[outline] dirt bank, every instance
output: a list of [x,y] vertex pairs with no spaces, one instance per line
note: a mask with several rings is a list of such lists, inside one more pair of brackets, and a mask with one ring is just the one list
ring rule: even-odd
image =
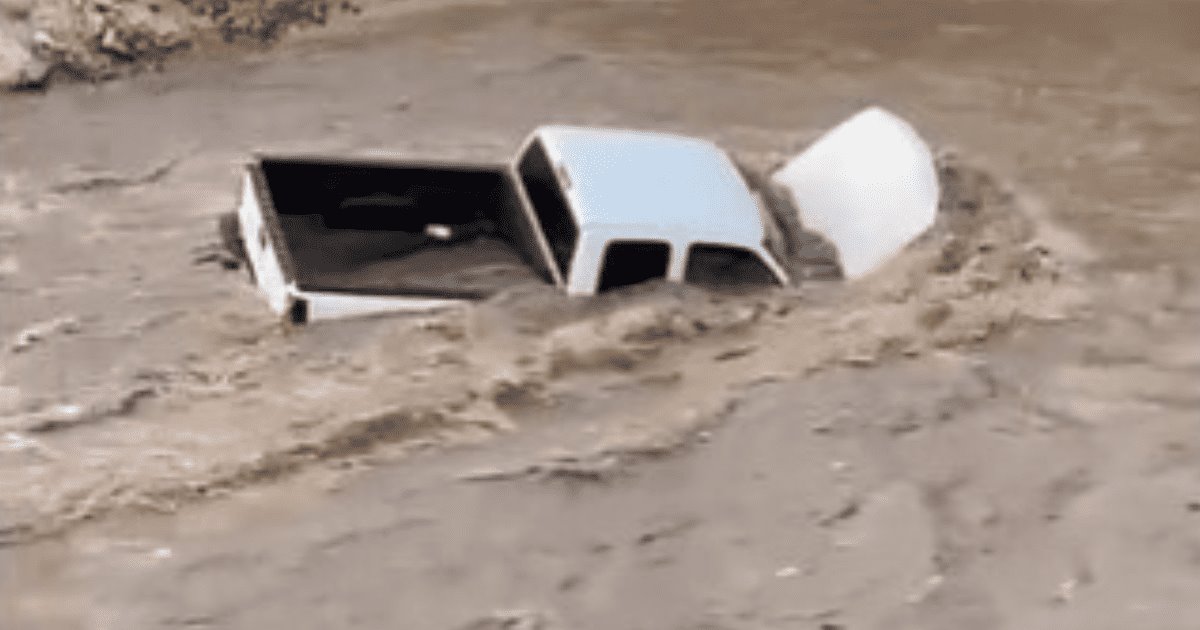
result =
[[40,88],[56,74],[76,79],[99,80],[150,68],[160,68],[163,61],[178,51],[224,43],[271,44],[293,25],[323,25],[333,13],[343,12],[354,13],[361,9],[348,0],[332,3],[327,0],[283,0],[269,3],[255,0],[7,0],[0,8],[0,88]]

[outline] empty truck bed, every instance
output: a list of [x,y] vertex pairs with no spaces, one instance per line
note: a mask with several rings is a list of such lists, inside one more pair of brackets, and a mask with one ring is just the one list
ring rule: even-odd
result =
[[[503,166],[487,167],[265,159],[259,164],[298,286],[301,290],[379,295],[466,298],[481,298],[518,284],[549,280],[539,261],[538,246],[512,180]],[[468,240],[446,244],[425,234],[429,225],[470,226],[483,222],[494,226],[494,232]]]

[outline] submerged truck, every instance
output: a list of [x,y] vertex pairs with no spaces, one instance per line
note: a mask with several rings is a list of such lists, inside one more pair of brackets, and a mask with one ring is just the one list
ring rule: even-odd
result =
[[[271,310],[294,323],[406,310],[425,310],[487,297],[522,283],[550,283],[577,297],[658,278],[676,282],[789,284],[786,235],[733,159],[715,144],[701,139],[646,131],[543,125],[528,137],[510,164],[431,163],[401,160],[343,160],[320,157],[261,157],[246,165],[236,219],[239,248]],[[802,220],[820,226],[838,248],[860,249],[864,232],[879,224],[890,232],[878,241],[903,245],[931,222],[937,203],[937,181],[928,149],[905,122],[874,108],[844,123],[774,175],[772,182],[783,190]],[[805,208],[837,217],[806,215]],[[851,205],[837,208],[839,198]]]

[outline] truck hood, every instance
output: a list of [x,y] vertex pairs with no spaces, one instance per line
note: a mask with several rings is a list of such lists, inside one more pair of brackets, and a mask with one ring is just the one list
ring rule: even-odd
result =
[[936,167],[931,149],[909,123],[884,109],[873,107],[856,114],[827,133],[771,176],[772,183],[786,192],[797,211],[802,228],[822,235],[837,248],[844,277],[853,279],[866,275],[884,263],[932,225],[936,217],[940,193]]

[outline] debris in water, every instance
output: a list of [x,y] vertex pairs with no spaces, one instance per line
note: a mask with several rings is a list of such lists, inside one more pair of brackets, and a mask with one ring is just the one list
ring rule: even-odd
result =
[[23,436],[15,432],[7,432],[0,436],[0,452],[17,452],[30,450],[38,448],[38,443],[34,440]]
[[1063,604],[1071,602],[1074,598],[1077,589],[1079,585],[1079,581],[1073,578],[1064,581],[1059,584],[1055,592],[1053,599],[1056,603]]
[[754,353],[758,350],[758,347],[753,345],[748,345],[734,348],[721,352],[714,357],[714,361],[720,362],[732,360],[744,357]]
[[242,263],[242,259],[232,252],[224,245],[214,243],[194,248],[192,264],[197,266],[209,264],[215,264],[226,270],[236,270],[241,268]]
[[103,420],[108,418],[127,415],[133,412],[142,400],[153,396],[158,392],[152,387],[138,387],[127,391],[115,398],[95,401],[84,405],[71,403],[57,405],[47,410],[27,416],[22,430],[32,433],[43,433],[60,430]]
[[109,173],[87,177],[58,184],[51,187],[52,192],[62,194],[91,191],[95,189],[128,187],[155,183],[166,177],[180,162],[181,158],[173,157],[161,165],[144,173],[132,175],[121,175]]
[[34,324],[20,331],[15,336],[10,348],[13,353],[20,353],[28,350],[38,343],[56,334],[63,334],[67,335],[79,333],[82,329],[81,323],[76,317],[64,316]]
[[619,469],[620,460],[617,456],[609,454],[582,457],[569,455],[548,458],[544,461],[508,467],[487,467],[469,471],[458,476],[459,481],[505,481],[526,478],[534,478],[539,480],[560,479],[599,482],[608,481]]
[[906,598],[906,603],[913,604],[918,604],[923,602],[943,585],[945,581],[945,576],[938,574],[929,576],[917,591],[913,593]]
[[461,630],[549,630],[553,627],[548,616],[543,612],[525,609],[497,611],[469,622],[458,629]]
[[795,577],[800,574],[800,569],[795,566],[788,566],[778,569],[775,573],[775,577],[783,579]]

